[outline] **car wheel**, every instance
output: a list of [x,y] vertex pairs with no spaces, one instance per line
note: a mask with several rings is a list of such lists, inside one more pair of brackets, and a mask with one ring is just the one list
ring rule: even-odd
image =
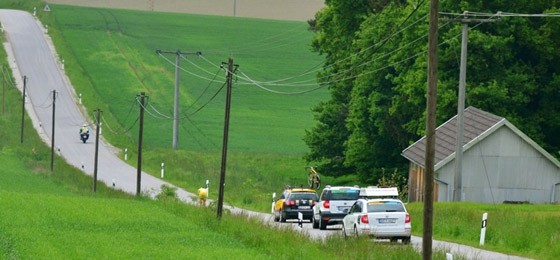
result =
[[408,238],[403,238],[402,241],[403,244],[410,244],[411,240],[411,237],[406,237]]
[[323,221],[322,217],[320,215],[319,220],[319,229],[322,230],[326,230],[327,224],[327,223]]
[[399,240],[396,238],[391,238],[390,241],[391,243],[395,243]]
[[280,223],[281,222],[286,222],[286,218],[283,211],[280,211],[279,216]]
[[315,229],[319,228],[319,223],[316,221],[314,216],[311,218],[312,224],[313,229]]
[[346,232],[346,226],[345,228],[344,223],[342,229],[343,237],[344,239],[348,239],[348,234]]
[[273,218],[274,220],[274,222],[278,222],[279,221],[279,217],[277,215],[275,211]]

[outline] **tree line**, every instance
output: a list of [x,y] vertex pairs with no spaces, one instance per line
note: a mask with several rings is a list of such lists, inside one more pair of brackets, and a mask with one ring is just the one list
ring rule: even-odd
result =
[[[316,32],[312,44],[313,49],[325,57],[324,67],[318,75],[319,83],[329,88],[331,98],[314,106],[313,111],[316,124],[305,132],[304,140],[310,149],[304,157],[307,161],[316,163],[323,174],[337,177],[356,173],[362,182],[378,183],[386,169],[396,169],[402,176],[407,176],[408,162],[400,155],[403,150],[424,135],[425,123],[427,76],[427,53],[429,0],[325,0],[325,7],[315,15],[315,19],[308,21],[310,30]],[[490,23],[469,23],[466,96],[465,107],[473,106],[507,119],[554,156],[558,157],[560,149],[560,118],[560,61],[560,17],[500,16],[483,16],[497,21]],[[452,20],[465,11],[493,14],[499,12],[526,14],[560,13],[558,0],[485,1],[481,0],[440,0],[438,65],[437,118],[438,125],[456,115],[461,47],[461,23]]]

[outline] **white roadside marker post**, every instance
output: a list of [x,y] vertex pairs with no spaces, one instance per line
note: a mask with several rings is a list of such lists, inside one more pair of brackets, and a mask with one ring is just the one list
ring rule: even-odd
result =
[[271,205],[272,203],[271,208],[271,213],[274,214],[274,206],[276,197],[276,193],[274,192],[272,195],[272,201]]
[[207,179],[205,183],[206,185],[207,193],[207,197],[209,197],[209,193],[210,195],[209,190],[209,180]]
[[125,162],[128,158],[128,153],[127,148],[125,148],[124,152],[124,156]]
[[161,177],[163,180],[164,176],[164,163],[162,160],[161,167]]
[[298,225],[301,229],[303,226],[303,216],[302,212],[298,212]]
[[446,253],[446,260],[453,260],[453,255],[450,253]]
[[485,241],[485,237],[487,222],[487,213],[483,213],[482,220],[481,230],[480,241],[480,246],[483,246]]

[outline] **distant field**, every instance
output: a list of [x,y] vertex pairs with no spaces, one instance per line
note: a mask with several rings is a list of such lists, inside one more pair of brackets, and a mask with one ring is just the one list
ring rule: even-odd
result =
[[[289,154],[301,154],[307,149],[302,140],[305,130],[313,126],[311,107],[327,97],[327,89],[309,91],[317,87],[315,75],[323,59],[311,50],[310,44],[312,35],[304,22],[279,21],[242,18],[88,8],[53,5],[52,10],[55,20],[55,42],[62,38],[66,45],[57,47],[61,56],[66,59],[66,69],[78,92],[84,94],[84,103],[92,110],[97,106],[106,104],[107,134],[115,133],[118,147],[124,133],[128,128],[134,137],[138,127],[132,127],[138,115],[136,97],[142,90],[150,97],[145,128],[145,145],[154,147],[169,148],[172,142],[172,121],[175,53],[156,56],[156,50],[193,52],[200,51],[202,56],[186,55],[181,59],[180,100],[180,148],[200,150],[220,149],[223,132],[225,94],[224,83],[224,70],[218,67],[230,57],[239,65],[235,79],[232,100],[230,128],[230,149],[248,152],[267,152]],[[281,85],[276,85],[278,80],[294,77]],[[279,93],[308,92],[288,95]],[[252,84],[252,80],[262,82],[258,84]]]
[[[219,67],[231,57],[239,67],[234,78],[228,145],[228,186],[231,190],[226,202],[261,210],[269,209],[271,192],[280,192],[284,185],[299,185],[306,182],[305,165],[302,156],[308,149],[302,139],[306,130],[315,124],[311,108],[328,97],[328,90],[317,86],[316,73],[322,66],[323,58],[311,51],[312,32],[308,31],[306,22],[283,21],[248,18],[169,13],[159,13],[131,10],[65,6],[52,4],[50,13],[41,13],[43,21],[48,24],[59,55],[65,60],[65,70],[89,111],[99,108],[103,111],[103,136],[115,146],[129,151],[129,163],[134,164],[137,143],[139,107],[136,97],[143,91],[149,96],[144,123],[144,169],[156,176],[159,172],[159,166],[164,160],[166,180],[191,191],[196,190],[208,178],[213,185],[219,182],[220,162],[224,124],[225,100],[225,71]],[[156,56],[157,49],[174,52],[178,49],[190,52],[201,51],[203,56],[187,55],[181,59],[179,151],[171,150],[175,53]]]
[[47,0],[46,2],[50,3],[109,8],[130,9],[149,11],[170,12],[175,12],[197,14],[259,18],[281,20],[305,21],[313,18],[315,13],[324,6],[324,0],[117,0]]

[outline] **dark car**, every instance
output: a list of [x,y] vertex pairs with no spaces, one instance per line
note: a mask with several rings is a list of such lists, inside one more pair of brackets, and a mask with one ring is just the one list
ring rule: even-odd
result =
[[314,190],[306,189],[294,189],[287,192],[286,191],[283,195],[284,198],[278,201],[275,209],[274,220],[277,221],[284,222],[289,219],[298,219],[298,213],[302,213],[304,219],[311,220],[313,215],[312,209],[319,199],[318,195]]

